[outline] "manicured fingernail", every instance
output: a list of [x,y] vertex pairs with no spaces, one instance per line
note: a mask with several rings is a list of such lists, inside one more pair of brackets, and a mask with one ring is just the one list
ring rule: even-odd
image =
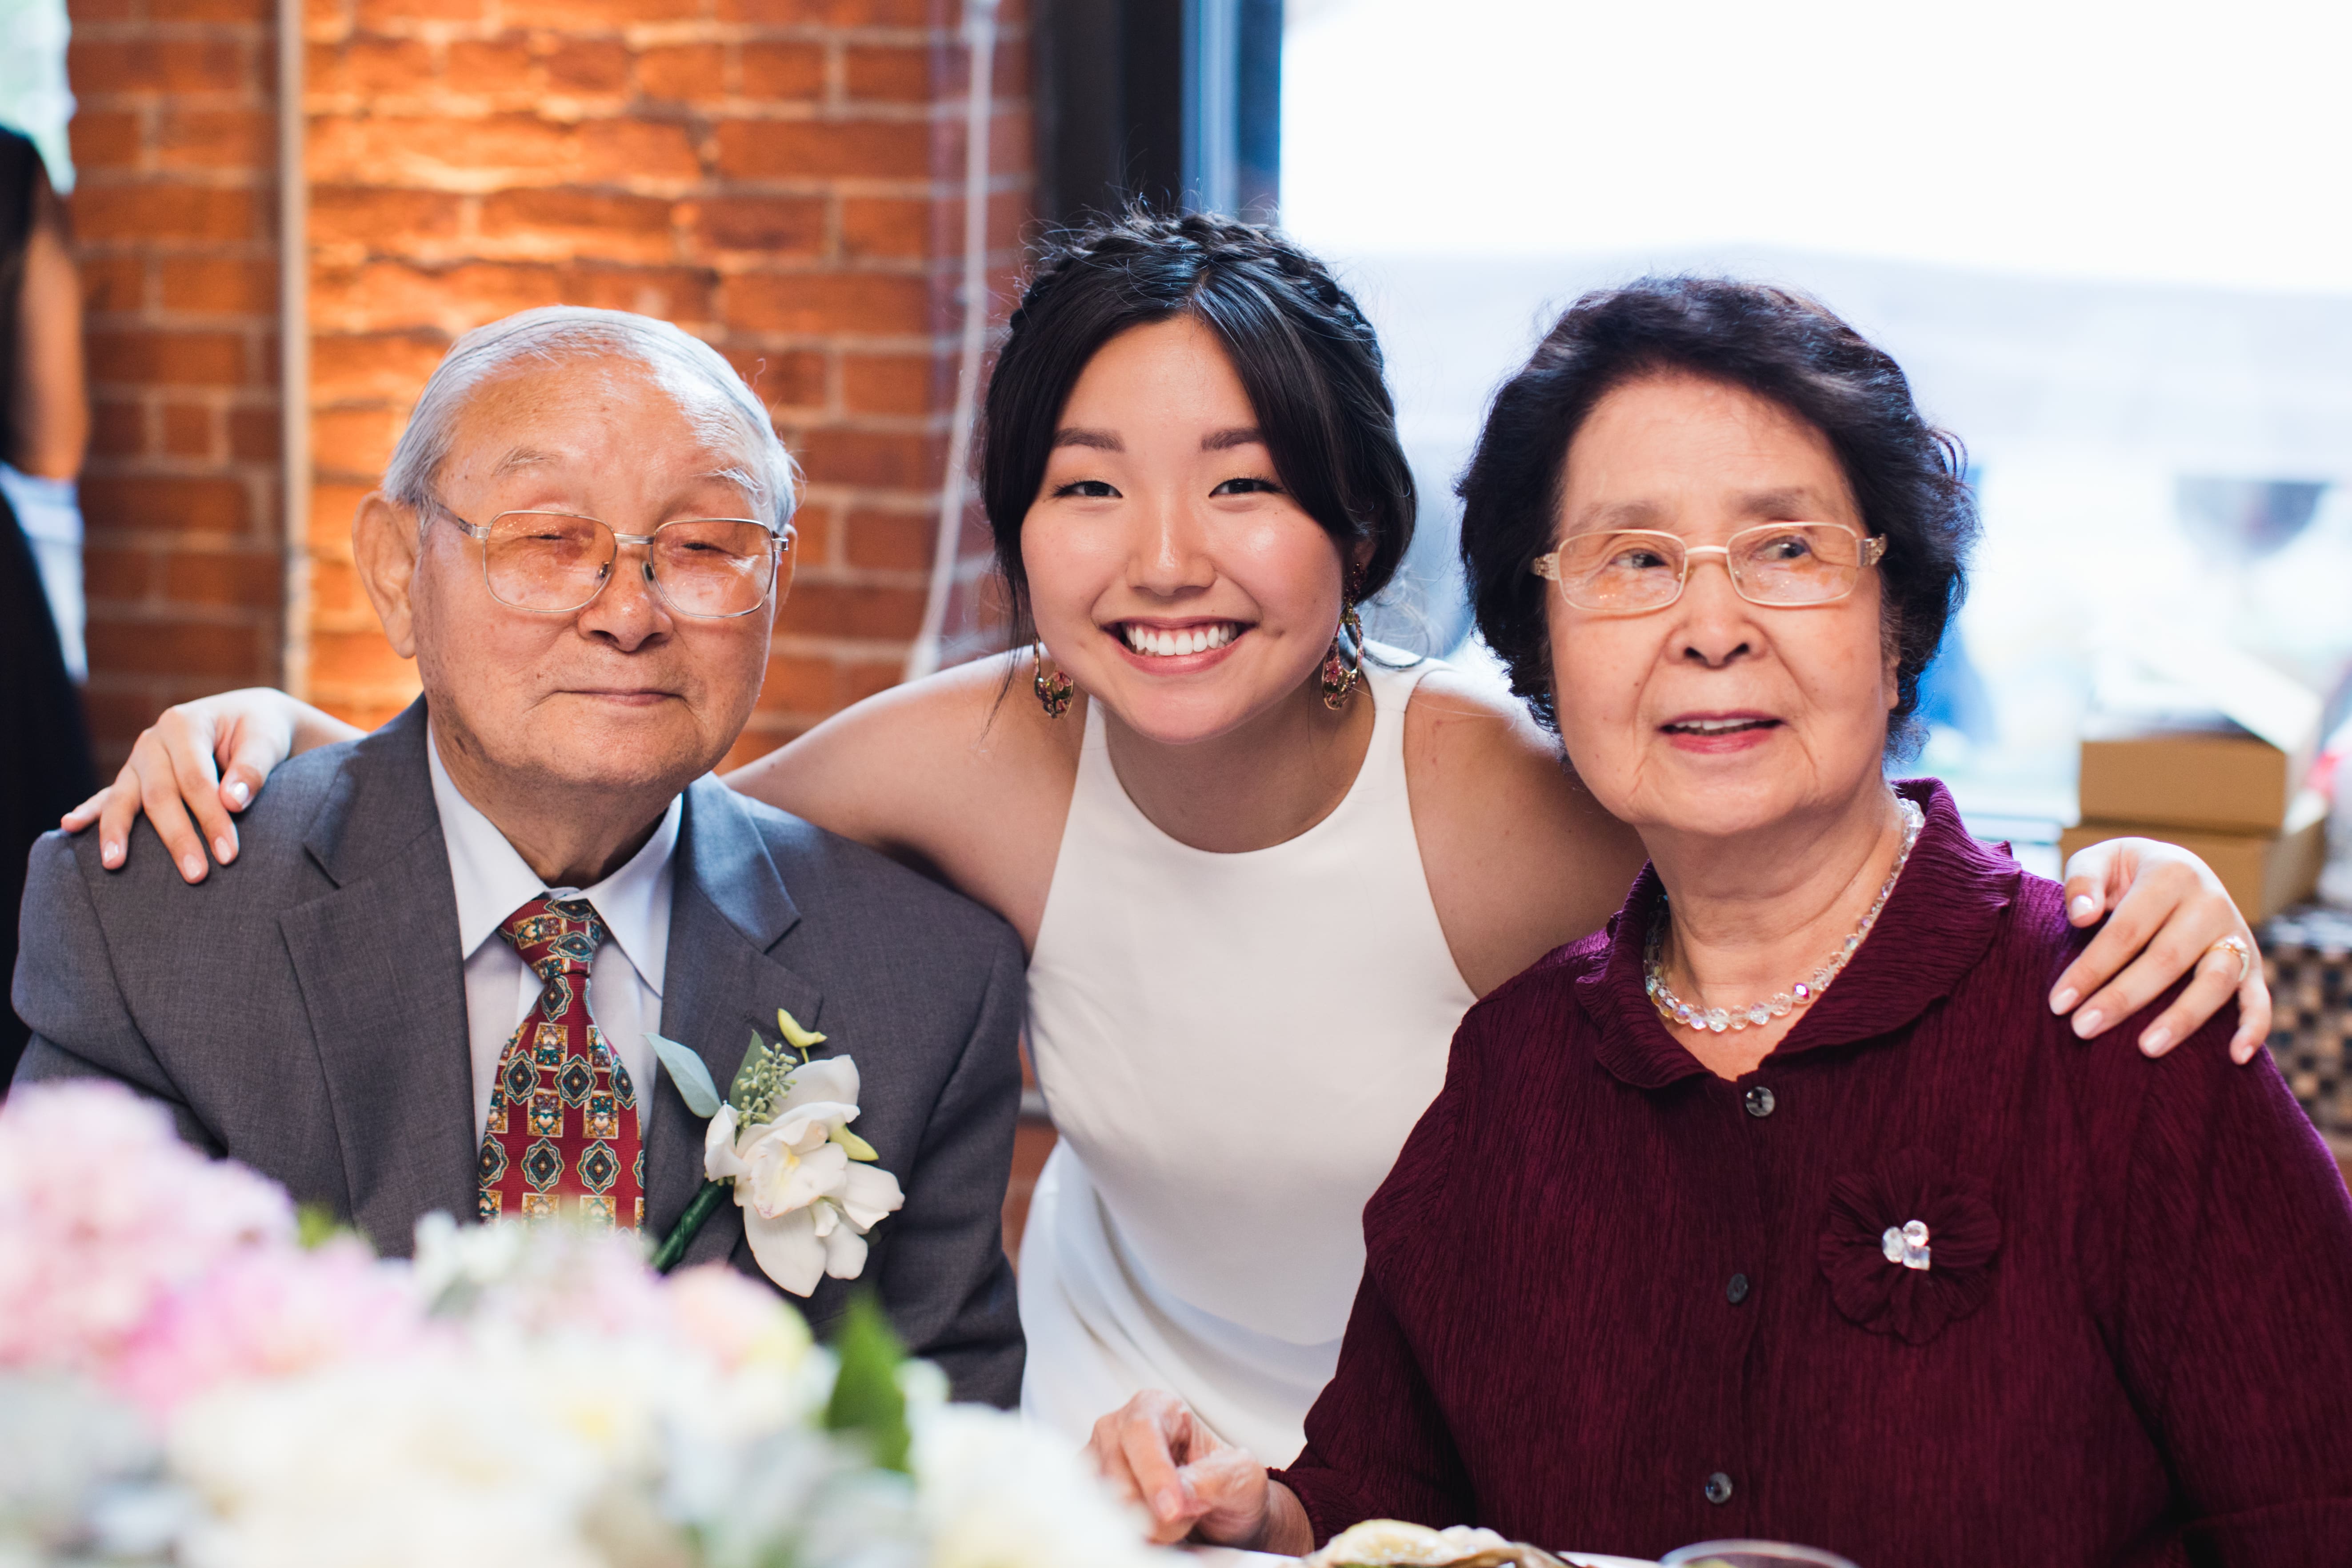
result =
[[2084,894],[2075,897],[2070,903],[2070,918],[2078,921],[2090,918],[2098,909],[2098,901],[2089,895]]
[[239,779],[229,783],[226,787],[226,793],[234,806],[241,808],[249,802],[251,793],[248,785]]
[[2074,1031],[2080,1038],[2090,1038],[2097,1033],[2103,1022],[2103,1015],[2095,1008],[2076,1015],[2074,1020]]
[[2140,1047],[2146,1055],[2152,1057],[2159,1056],[2172,1042],[2171,1031],[2166,1026],[2158,1026],[2147,1032],[2140,1040]]
[[110,867],[117,866],[121,863],[123,856],[123,847],[119,842],[105,842],[101,847],[101,858],[104,864]]
[[235,854],[235,847],[230,839],[224,836],[214,840],[213,847],[215,858],[224,864],[232,859]]
[[2072,987],[2059,990],[2051,999],[2051,1006],[2053,1013],[2063,1015],[2080,999],[2079,992]]
[[181,868],[186,879],[192,882],[201,879],[204,873],[204,863],[200,858],[191,854],[181,861]]

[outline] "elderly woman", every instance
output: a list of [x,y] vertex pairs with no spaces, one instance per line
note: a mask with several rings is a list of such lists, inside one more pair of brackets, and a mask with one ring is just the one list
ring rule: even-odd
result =
[[1883,771],[1958,593],[1973,514],[1952,442],[1921,420],[1896,365],[1818,305],[1762,287],[1675,279],[1581,300],[1500,394],[1465,484],[1465,546],[1483,630],[1599,801],[1638,830],[1652,860],[1606,931],[1554,952],[1466,1015],[1443,1089],[1365,1215],[1369,1260],[1335,1377],[1308,1417],[1306,1452],[1273,1477],[1164,1399],[1139,1398],[1096,1444],[1170,1530],[1296,1552],[1367,1516],[1486,1524],[1521,1540],[1649,1556],[1695,1539],[1756,1536],[1808,1541],[1872,1565],[2342,1562],[2352,1540],[2352,1212],[2342,1179],[2273,1069],[2236,1072],[2207,1038],[2150,1068],[2118,1044],[2078,1042],[2038,999],[2082,942],[2057,888],[1971,838],[1939,784],[1887,784]]

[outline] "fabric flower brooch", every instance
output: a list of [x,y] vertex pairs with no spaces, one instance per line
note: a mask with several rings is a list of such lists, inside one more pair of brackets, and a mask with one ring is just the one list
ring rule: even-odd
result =
[[1820,1264],[1840,1314],[1869,1331],[1894,1335],[1911,1344],[1924,1343],[1981,1305],[1992,1288],[1991,1268],[2002,1237],[1983,1181],[1948,1172],[1940,1159],[1924,1149],[1907,1148],[1893,1153],[1869,1172],[1842,1176],[1832,1185],[1828,1218],[1817,1247]]

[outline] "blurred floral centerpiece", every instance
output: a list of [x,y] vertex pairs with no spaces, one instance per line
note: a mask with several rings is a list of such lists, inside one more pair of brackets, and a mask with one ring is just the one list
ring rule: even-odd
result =
[[1143,1568],[1159,1556],[1065,1449],[995,1410],[948,1404],[936,1369],[903,1359],[878,1310],[856,1307],[832,1348],[814,1346],[801,1319],[762,1287],[719,1265],[656,1276],[633,1235],[510,1222],[463,1229],[437,1215],[419,1226],[415,1262],[377,1259],[359,1238],[298,1214],[282,1191],[241,1166],[209,1161],[176,1140],[166,1113],[109,1084],[20,1089],[0,1109],[0,1568],[93,1563],[226,1568]]

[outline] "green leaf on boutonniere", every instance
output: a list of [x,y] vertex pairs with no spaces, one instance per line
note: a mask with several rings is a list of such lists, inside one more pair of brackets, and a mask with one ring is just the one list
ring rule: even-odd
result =
[[787,1092],[787,1082],[792,1072],[802,1064],[800,1058],[781,1045],[765,1041],[754,1031],[728,1098],[742,1125],[766,1122]]
[[859,1136],[843,1126],[834,1130],[830,1135],[831,1141],[844,1149],[849,1160],[860,1162],[878,1162],[878,1152]]
[[878,1468],[908,1473],[911,1436],[906,1415],[906,1400],[897,1374],[905,1358],[904,1349],[870,1289],[862,1289],[851,1297],[840,1328],[832,1343],[839,1368],[824,1419],[828,1430],[858,1434],[870,1445],[873,1461]]
[[716,1115],[721,1102],[709,1071],[699,1057],[688,1047],[650,1031],[646,1036],[692,1114],[707,1120]]
[[741,1111],[748,1097],[757,1092],[762,1070],[766,1066],[769,1050],[768,1043],[754,1030],[730,1089],[728,1100]]

